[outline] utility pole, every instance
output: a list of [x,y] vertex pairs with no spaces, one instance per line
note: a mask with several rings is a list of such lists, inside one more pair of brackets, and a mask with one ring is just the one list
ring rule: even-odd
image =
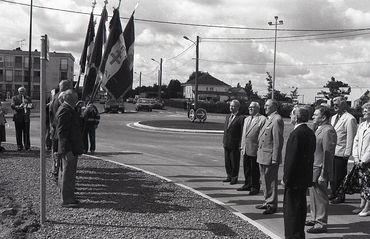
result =
[[142,72],[140,70],[139,79],[139,87],[141,87],[141,82]]
[[28,87],[27,92],[29,96],[30,98],[31,96],[31,82],[32,62],[32,58],[31,53],[32,49],[32,18],[33,4],[33,0],[31,0],[30,9],[30,19],[29,36],[29,44],[28,61]]
[[278,16],[275,16],[275,23],[269,22],[268,21],[268,25],[273,26],[275,26],[274,49],[274,54],[273,71],[273,75],[272,90],[272,94],[271,99],[274,99],[275,84],[276,66],[276,51],[277,35],[278,25],[283,25],[283,20],[279,20],[278,22]]
[[163,60],[164,59],[160,58],[160,64],[159,77],[158,92],[158,100],[160,103],[161,99],[161,93],[162,77],[162,66]]
[[195,44],[196,46],[196,68],[195,73],[194,88],[194,110],[196,110],[198,105],[198,80],[199,62],[199,46],[200,38],[198,35],[196,38],[196,42],[195,42],[191,40],[186,36],[183,36],[183,38]]

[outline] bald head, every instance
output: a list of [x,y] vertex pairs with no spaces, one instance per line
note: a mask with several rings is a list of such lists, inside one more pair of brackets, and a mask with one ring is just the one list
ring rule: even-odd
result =
[[63,100],[72,106],[75,106],[77,102],[78,98],[78,96],[76,92],[70,89],[68,90],[66,90],[63,94]]
[[67,91],[65,90],[71,89],[73,88],[73,84],[72,81],[66,80],[62,80],[61,82],[60,80],[59,86],[59,90],[62,91]]

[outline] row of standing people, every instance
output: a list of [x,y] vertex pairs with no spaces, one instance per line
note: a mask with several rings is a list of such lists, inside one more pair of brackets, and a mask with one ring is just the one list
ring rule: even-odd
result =
[[[356,162],[366,166],[366,162],[370,162],[369,154],[360,154],[355,152],[369,152],[369,119],[361,124],[356,134],[357,124],[355,118],[345,110],[346,103],[343,97],[334,98],[334,105],[335,115],[330,118],[330,111],[327,107],[321,106],[316,109],[313,115],[315,132],[307,127],[306,123],[309,119],[309,113],[307,109],[300,107],[293,110],[291,116],[291,121],[295,126],[289,137],[286,147],[283,182],[284,186],[284,218],[287,239],[298,235],[298,238],[304,238],[304,224],[313,226],[306,231],[312,233],[327,232],[327,210],[330,198],[332,203],[339,203],[344,202],[344,194],[335,194],[346,175],[348,159],[352,152]],[[237,183],[240,157],[242,155],[245,178],[245,184],[236,190],[243,191],[249,190],[249,195],[257,195],[260,190],[260,176],[264,187],[264,203],[255,207],[259,209],[264,209],[263,214],[271,214],[276,212],[277,204],[278,169],[282,159],[282,155],[284,123],[281,117],[277,112],[277,102],[273,100],[268,100],[265,105],[266,117],[260,114],[259,104],[253,101],[249,107],[249,117],[244,117],[238,112],[239,102],[235,100],[231,102],[230,107],[231,114],[226,117],[223,142],[225,154],[225,165],[227,177],[223,182]],[[359,216],[365,216],[369,215],[370,206],[367,199],[361,199]],[[306,190],[310,187],[311,212],[312,220],[305,222],[307,209],[306,200]],[[370,104],[366,104],[364,108],[364,118],[369,117],[367,108]],[[328,194],[328,186],[330,182],[332,195]],[[369,186],[364,183],[363,191]]]

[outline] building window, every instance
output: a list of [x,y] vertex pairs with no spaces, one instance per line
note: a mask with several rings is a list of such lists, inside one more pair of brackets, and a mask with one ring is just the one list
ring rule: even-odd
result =
[[8,82],[12,82],[13,80],[13,71],[11,70],[6,70],[5,73],[6,71],[5,77],[6,75],[6,81]]
[[5,56],[5,66],[8,67],[13,67],[14,65],[14,60],[13,56]]
[[0,71],[0,81],[4,81],[4,72],[1,68]]
[[38,85],[34,85],[33,87],[32,94],[32,98],[35,99],[39,99],[40,97],[40,86]]
[[22,59],[23,61],[22,56],[15,56],[15,61],[14,59],[15,67],[16,68],[22,68]]
[[28,70],[24,70],[23,73],[24,71],[24,82],[28,82],[29,80],[29,74],[28,76],[29,72]]
[[17,82],[22,82],[22,71],[20,70],[15,70],[14,73],[14,81]]
[[12,84],[6,84],[6,90],[7,94],[8,94],[12,95],[13,91],[12,90]]
[[4,65],[4,60],[3,56],[0,56],[0,67],[2,68]]
[[33,71],[33,82],[41,83],[40,82],[40,71]]
[[212,87],[210,87],[210,91],[214,91],[214,88]]
[[63,70],[68,70],[68,63],[67,59],[61,59],[60,62],[60,69]]
[[29,58],[28,57],[24,57],[24,68],[27,68],[28,70],[29,64]]
[[36,69],[40,69],[40,57],[33,57],[33,68]]
[[67,72],[63,72],[63,70],[60,75],[60,80],[67,80]]

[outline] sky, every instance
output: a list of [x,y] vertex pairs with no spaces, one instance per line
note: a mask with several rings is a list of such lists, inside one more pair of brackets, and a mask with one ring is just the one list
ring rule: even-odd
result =
[[[152,85],[158,82],[158,63],[150,59],[163,60],[162,84],[168,84],[171,79],[176,79],[183,83],[187,81],[190,75],[195,69],[195,50],[194,43],[183,38],[185,36],[195,42],[196,36],[200,36],[199,53],[199,70],[204,71],[232,86],[239,84],[244,86],[248,81],[252,81],[253,89],[261,95],[265,94],[267,89],[266,72],[273,74],[275,26],[267,25],[269,21],[275,22],[274,16],[279,16],[278,20],[283,20],[283,24],[278,26],[276,53],[276,89],[288,94],[297,86],[301,101],[310,102],[332,76],[352,86],[352,98],[354,99],[370,87],[370,1],[345,0],[196,0],[141,0],[135,12],[135,27],[136,33],[134,69],[134,88],[139,84],[139,72],[142,72],[142,85]],[[71,53],[75,58],[75,74],[78,75],[79,69],[78,63],[82,50],[91,8],[92,1],[80,0],[34,0],[33,17],[32,49],[40,49],[40,35],[48,34],[50,41],[50,51]],[[2,28],[0,36],[0,49],[12,49],[20,47],[27,52],[28,48],[30,8],[16,3],[31,4],[25,0],[0,0],[0,4]],[[120,7],[121,22],[124,27],[138,0],[122,0]],[[113,8],[118,6],[118,0],[109,0],[107,6],[109,21],[113,13]],[[104,0],[98,0],[94,12],[98,24]],[[158,23],[153,21],[171,22],[180,24],[172,24]],[[64,9],[68,11],[57,11],[46,8]]]

